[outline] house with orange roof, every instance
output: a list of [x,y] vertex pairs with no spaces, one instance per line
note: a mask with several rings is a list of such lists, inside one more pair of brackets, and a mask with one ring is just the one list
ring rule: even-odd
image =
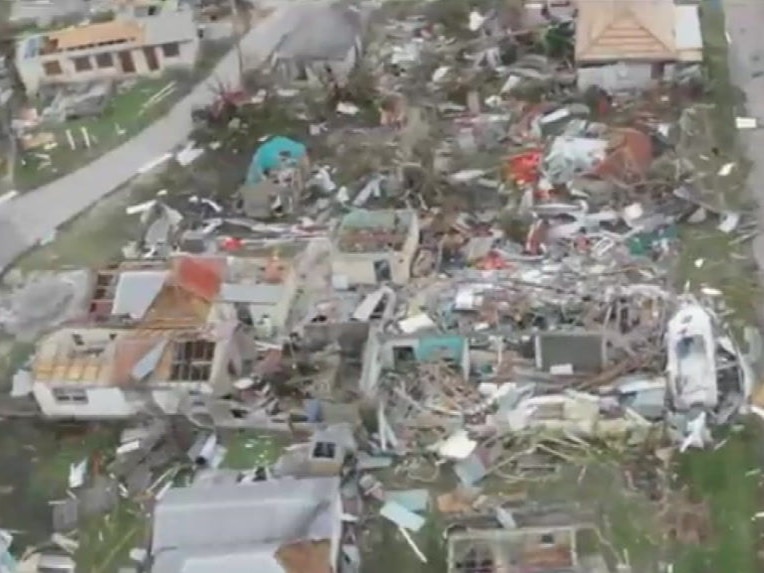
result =
[[97,272],[93,282],[88,311],[88,321],[100,325],[131,327],[145,329],[196,328],[223,323],[240,322],[257,330],[259,336],[266,338],[284,331],[297,287],[297,278],[294,260],[274,254],[267,256],[176,255],[168,261],[131,261]]
[[46,418],[119,419],[142,413],[206,413],[213,423],[232,423],[239,412],[232,398],[238,391],[234,383],[242,378],[258,379],[263,347],[258,342],[284,333],[297,285],[295,261],[273,253],[269,256],[222,256],[179,254],[166,261],[129,261],[94,274],[86,318],[50,333],[38,343],[31,368],[33,395]]
[[654,82],[669,79],[683,66],[701,63],[703,43],[697,5],[676,5],[673,0],[577,0],[578,12],[575,39],[575,59],[578,76],[578,87],[583,90],[596,85],[610,91],[644,89]]
[[22,37],[17,43],[15,53],[16,68],[28,94],[35,94],[43,84],[61,84],[102,80],[119,80],[137,76],[157,76],[169,68],[190,68],[196,63],[200,42],[193,14],[190,10],[165,10],[155,14],[133,18],[119,18],[109,21],[75,26]]
[[189,400],[220,397],[230,394],[242,370],[241,345],[247,343],[244,338],[234,335],[234,325],[213,329],[187,329],[149,330],[96,327],[66,327],[49,334],[39,342],[31,366],[33,395],[44,416],[51,418],[94,419],[119,419],[143,413],[176,414],[189,406]]

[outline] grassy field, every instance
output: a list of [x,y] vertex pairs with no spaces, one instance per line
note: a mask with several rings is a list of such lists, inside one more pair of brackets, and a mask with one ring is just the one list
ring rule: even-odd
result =
[[[764,566],[759,556],[761,528],[753,515],[761,505],[763,497],[758,473],[762,467],[762,440],[761,421],[754,416],[742,431],[719,437],[724,445],[709,451],[693,452],[680,456],[677,468],[680,484],[686,485],[694,495],[707,500],[711,508],[713,538],[703,546],[685,548],[678,552],[674,573],[698,573],[708,571],[734,571],[738,573],[757,573]],[[702,226],[684,229],[678,282],[694,288],[704,284],[720,290],[728,307],[732,310],[734,325],[755,324],[760,290],[748,242],[737,242],[712,227]],[[715,181],[714,187],[725,202],[744,211],[750,200],[744,185],[747,172],[747,161],[741,154],[734,122],[743,103],[739,90],[731,83],[728,65],[728,51],[723,13],[713,9],[711,2],[705,2],[703,22],[706,66],[711,89],[707,121],[711,138],[705,138],[705,154],[714,146],[724,151],[708,171],[714,174],[725,162],[735,162],[736,166],[730,177]]]
[[[130,139],[168,111],[186,88],[178,84],[174,92],[154,105],[145,105],[153,95],[175,80],[169,78],[138,80],[134,85],[115,95],[102,116],[71,121],[40,130],[52,134],[55,138],[55,148],[29,151],[24,154],[16,171],[16,185],[19,190],[34,188],[63,175],[89,162]],[[75,146],[72,150],[66,132],[71,134]],[[86,146],[85,132],[90,140],[90,147]]]

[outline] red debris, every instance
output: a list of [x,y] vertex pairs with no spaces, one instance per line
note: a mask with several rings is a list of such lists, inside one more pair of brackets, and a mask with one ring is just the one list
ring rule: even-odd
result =
[[207,301],[213,300],[217,295],[223,282],[222,278],[226,268],[226,262],[224,258],[216,257],[204,257],[182,256],[173,260],[173,275],[175,285],[180,288]]
[[507,178],[520,185],[527,184],[534,184],[538,182],[540,175],[540,166],[542,158],[542,154],[540,150],[533,150],[514,155],[508,159],[505,172]]
[[231,252],[239,250],[243,247],[243,240],[239,238],[231,237],[225,237],[222,241],[221,245],[222,249],[228,252]]
[[510,267],[509,263],[498,253],[494,251],[490,251],[476,266],[479,270],[502,270]]

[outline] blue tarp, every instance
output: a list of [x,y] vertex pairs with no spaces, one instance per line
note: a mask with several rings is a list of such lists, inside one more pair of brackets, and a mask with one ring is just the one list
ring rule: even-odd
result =
[[253,185],[259,183],[267,170],[278,168],[281,164],[283,156],[293,160],[298,160],[307,154],[307,147],[301,143],[282,136],[276,136],[263,143],[256,151],[253,156],[247,175],[247,185]]

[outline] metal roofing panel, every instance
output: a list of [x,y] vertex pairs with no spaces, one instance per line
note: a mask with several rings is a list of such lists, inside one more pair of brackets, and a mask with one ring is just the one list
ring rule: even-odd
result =
[[168,342],[165,338],[158,341],[156,345],[147,352],[134,366],[131,371],[131,377],[137,381],[141,381],[155,370],[164,352]]
[[146,18],[141,19],[143,26],[143,37],[145,45],[156,45],[177,42],[186,42],[194,40],[197,34],[197,30],[192,10],[179,10],[177,11],[164,11],[159,14]]
[[165,282],[168,272],[164,271],[148,270],[150,271],[128,271],[121,273],[117,283],[111,315],[127,315],[134,319],[139,319],[144,316],[156,298]]
[[247,544],[242,546],[227,546],[219,548],[184,549],[186,550],[170,549],[157,554],[151,570],[154,573],[206,573],[210,571],[224,571],[228,573],[284,573],[285,569],[280,565],[276,557],[278,544]]
[[222,301],[229,302],[237,302],[261,305],[273,305],[278,303],[284,295],[284,289],[282,285],[266,284],[242,284],[222,283],[219,297]]
[[[172,547],[184,549],[197,547],[269,542],[302,539],[325,539],[330,537],[338,526],[332,513],[332,505],[339,494],[339,478],[323,478],[301,479],[286,478],[243,485],[225,485],[202,488],[171,488],[160,500],[155,509],[152,547],[156,552]],[[269,515],[267,520],[252,519],[252,515]]]
[[675,39],[677,49],[703,49],[703,42],[699,18],[698,5],[680,5],[675,7],[676,16]]

